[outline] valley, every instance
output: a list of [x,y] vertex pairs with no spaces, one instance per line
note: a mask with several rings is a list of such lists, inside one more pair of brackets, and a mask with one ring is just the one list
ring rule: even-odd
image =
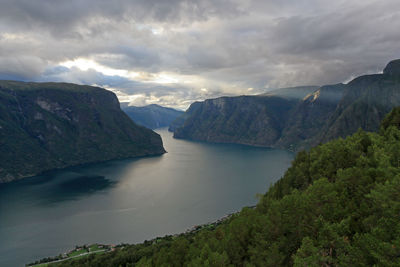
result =
[[175,139],[167,129],[156,130],[162,136],[164,147],[169,152],[159,156],[127,159],[79,166],[48,172],[40,176],[18,180],[10,183],[0,184],[0,239],[8,242],[0,242],[0,266],[20,266],[50,256],[56,256],[72,249],[77,245],[97,243],[105,244],[137,243],[157,237],[184,232],[194,226],[217,220],[225,215],[238,211],[244,206],[251,206],[257,203],[256,195],[264,193],[288,168],[293,158],[293,154],[283,150],[259,148],[239,145],[201,143]]

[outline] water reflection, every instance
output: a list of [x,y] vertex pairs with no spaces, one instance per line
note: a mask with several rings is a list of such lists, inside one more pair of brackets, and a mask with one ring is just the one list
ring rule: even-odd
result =
[[105,191],[116,185],[116,182],[105,178],[105,176],[97,175],[80,175],[76,177],[71,177],[68,179],[55,184],[49,188],[47,192],[43,196],[43,202],[50,204],[56,204],[57,202],[73,200],[78,200],[79,198],[83,198],[100,191]]
[[29,178],[5,185],[0,185],[0,241],[0,262],[0,266],[20,266],[34,260],[64,252],[78,244],[93,243],[134,243],[155,237],[184,231],[196,224],[206,223],[238,210],[247,205],[255,205],[255,195],[266,191],[269,185],[279,179],[290,164],[293,157],[291,153],[280,150],[253,148],[245,146],[205,144],[172,139],[172,134],[162,129],[161,134],[166,149],[168,153],[158,157],[122,160],[81,166],[50,172],[34,178]]

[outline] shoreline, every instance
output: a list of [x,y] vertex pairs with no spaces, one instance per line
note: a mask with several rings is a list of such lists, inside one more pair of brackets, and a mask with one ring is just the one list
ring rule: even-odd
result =
[[[142,242],[134,244],[126,244],[122,243],[117,245],[93,244],[77,246],[75,249],[63,253],[58,256],[52,257],[43,258],[32,263],[25,264],[25,266],[33,267],[38,266],[46,266],[51,264],[68,260],[72,260],[79,257],[82,257],[101,252],[107,253],[118,249],[122,249],[127,246],[132,246],[140,244],[149,242],[153,244],[159,242],[164,239],[168,238],[188,235],[193,234],[207,228],[209,229],[214,228],[230,219],[235,215],[241,212],[241,211],[231,213],[227,214],[213,221],[198,225],[195,225],[187,229],[186,231],[170,235],[161,236],[153,238],[149,240],[145,240]],[[75,252],[80,250],[89,248],[96,245],[105,247],[106,249],[94,251],[90,252],[90,251],[82,253],[77,255],[71,256],[67,256],[63,258],[59,259],[60,255],[67,255]],[[251,206],[244,206],[241,210],[245,208],[256,209],[257,205]],[[51,261],[46,261],[48,259]]]

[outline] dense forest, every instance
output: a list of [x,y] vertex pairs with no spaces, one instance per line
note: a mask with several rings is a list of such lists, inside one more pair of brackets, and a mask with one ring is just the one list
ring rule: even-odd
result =
[[119,102],[115,94],[103,88],[66,83],[38,83],[0,80],[0,183],[36,175],[45,171],[83,164],[140,156],[159,155],[165,153],[161,138],[158,134],[132,122],[126,114],[121,111]]
[[284,176],[263,195],[255,209],[247,208],[213,229],[206,229],[193,233],[159,239],[125,247],[102,255],[90,256],[80,260],[62,262],[59,266],[289,266],[400,266],[400,258],[400,108],[397,108],[383,120],[379,133],[369,133],[361,130],[346,139],[340,138],[314,148],[307,152],[299,152]]

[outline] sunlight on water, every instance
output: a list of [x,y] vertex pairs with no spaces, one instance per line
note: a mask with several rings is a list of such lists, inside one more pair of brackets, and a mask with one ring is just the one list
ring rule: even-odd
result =
[[114,161],[71,168],[50,172],[44,175],[7,184],[0,185],[0,254],[0,266],[18,266],[43,257],[57,255],[70,249],[77,245],[97,242],[111,244],[124,242],[135,243],[167,234],[181,232],[195,225],[208,222],[240,209],[244,206],[256,204],[255,194],[266,192],[269,185],[281,177],[290,164],[294,154],[280,150],[266,149],[237,145],[199,143],[173,139],[171,134],[164,129],[158,131],[162,136],[167,153],[162,156]]

